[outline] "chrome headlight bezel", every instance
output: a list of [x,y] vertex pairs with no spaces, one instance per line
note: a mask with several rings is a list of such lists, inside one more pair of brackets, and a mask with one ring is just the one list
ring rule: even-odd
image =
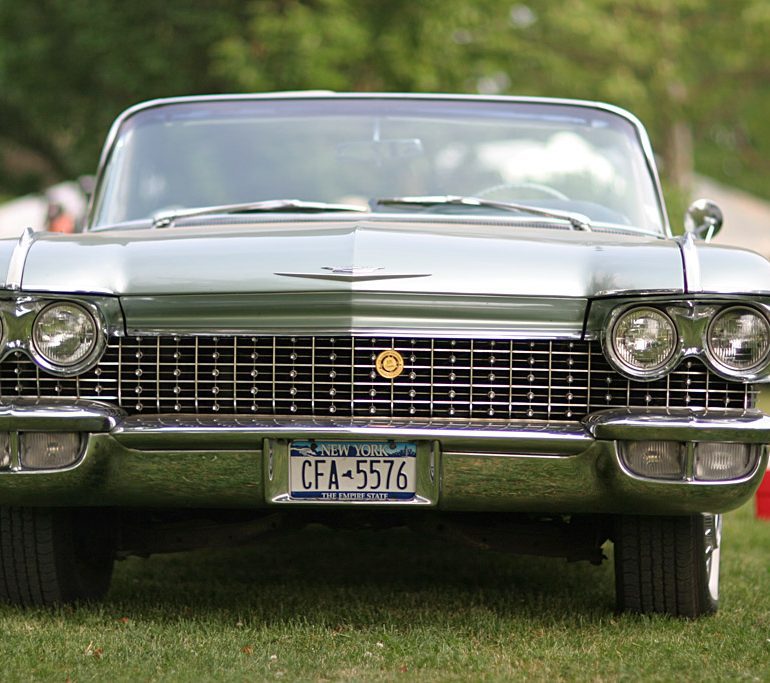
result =
[[[80,302],[69,300],[62,300],[49,303],[37,312],[30,328],[29,349],[35,361],[40,367],[53,374],[65,377],[74,376],[91,367],[101,355],[106,343],[106,336],[102,322],[97,311]],[[55,308],[65,308],[76,309],[92,327],[92,339],[86,352],[71,363],[60,363],[53,360],[41,349],[37,339],[38,327],[45,315]]]
[[[736,378],[754,378],[759,370],[767,367],[770,362],[770,321],[764,313],[753,306],[741,304],[724,307],[711,320],[705,332],[704,346],[711,364],[721,373]],[[742,311],[750,313],[764,323],[767,346],[764,352],[753,364],[743,367],[735,367],[724,362],[714,350],[713,337],[713,329],[725,316],[738,311]]]
[[[670,372],[681,359],[682,353],[681,335],[677,326],[672,317],[664,310],[655,306],[637,304],[617,309],[613,312],[603,339],[605,354],[617,371],[629,378],[647,380],[653,380],[664,376]],[[673,334],[673,342],[670,350],[664,360],[652,367],[648,368],[632,365],[622,358],[616,347],[615,340],[615,334],[619,324],[632,314],[640,315],[646,312],[650,312],[664,320],[670,327]]]

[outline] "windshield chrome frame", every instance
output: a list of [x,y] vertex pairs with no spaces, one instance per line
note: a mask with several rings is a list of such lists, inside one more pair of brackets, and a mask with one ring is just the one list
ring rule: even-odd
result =
[[85,231],[93,229],[95,201],[103,182],[105,168],[112,155],[121,129],[125,122],[136,114],[150,109],[179,104],[238,101],[305,100],[346,100],[369,99],[491,102],[517,104],[532,104],[581,107],[613,114],[626,120],[634,128],[653,187],[661,220],[662,233],[645,233],[669,238],[673,237],[670,225],[661,183],[648,134],[640,120],[630,112],[620,107],[606,103],[587,100],[539,97],[412,93],[350,93],[319,90],[315,91],[297,91],[243,94],[171,97],[151,100],[139,103],[127,109],[119,115],[109,130],[98,164],[96,185],[89,201]]

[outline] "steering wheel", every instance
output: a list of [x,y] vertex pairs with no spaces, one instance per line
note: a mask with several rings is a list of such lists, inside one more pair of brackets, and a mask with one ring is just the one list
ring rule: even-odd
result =
[[472,195],[479,198],[488,198],[492,195],[509,190],[528,190],[537,192],[547,197],[562,200],[569,200],[568,196],[555,188],[545,184],[529,182],[521,183],[503,183],[483,188]]

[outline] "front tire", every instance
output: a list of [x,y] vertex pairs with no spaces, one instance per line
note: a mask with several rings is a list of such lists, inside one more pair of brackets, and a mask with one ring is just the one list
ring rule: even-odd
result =
[[683,517],[621,516],[616,521],[614,534],[616,593],[618,610],[647,614],[657,613],[686,618],[695,618],[716,612],[718,604],[718,592],[721,534],[721,515],[705,514]]
[[0,507],[0,600],[21,606],[46,606],[63,603],[97,600],[103,597],[109,587],[115,551],[115,528],[113,517],[109,512],[95,509]]

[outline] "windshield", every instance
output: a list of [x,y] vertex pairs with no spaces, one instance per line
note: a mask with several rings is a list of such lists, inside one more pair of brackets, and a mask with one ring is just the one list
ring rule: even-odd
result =
[[[103,172],[95,200],[92,225],[97,226],[151,218],[160,212],[282,199],[362,206],[377,212],[432,212],[501,215],[494,202],[516,202],[539,208],[579,213],[595,224],[622,226],[661,234],[663,215],[634,124],[620,115],[584,106],[533,102],[433,99],[343,98],[310,99],[233,99],[170,103],[138,111],[123,122]],[[491,201],[468,208],[468,204],[418,205],[411,203],[377,203],[380,198],[443,196],[475,197]]]

